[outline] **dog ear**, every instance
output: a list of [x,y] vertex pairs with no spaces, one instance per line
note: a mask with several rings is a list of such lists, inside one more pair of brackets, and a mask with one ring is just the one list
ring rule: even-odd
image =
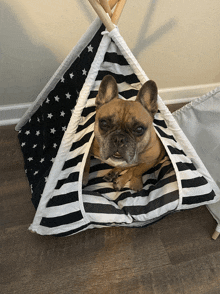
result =
[[140,102],[148,111],[152,116],[154,116],[158,110],[157,97],[158,93],[157,86],[155,82],[151,80],[146,81],[139,91],[137,96],[136,101]]
[[100,85],[98,93],[96,97],[96,101],[95,101],[97,109],[103,105],[111,101],[112,99],[117,98],[118,98],[118,89],[116,80],[110,75],[106,75],[103,79]]

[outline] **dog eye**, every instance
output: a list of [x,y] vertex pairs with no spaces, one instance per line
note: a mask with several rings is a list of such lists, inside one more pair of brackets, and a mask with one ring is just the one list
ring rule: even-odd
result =
[[99,125],[102,130],[107,130],[109,127],[109,125],[107,121],[103,119],[99,121]]
[[133,131],[136,136],[140,136],[143,135],[146,129],[146,128],[142,126],[139,126],[135,128],[134,131]]

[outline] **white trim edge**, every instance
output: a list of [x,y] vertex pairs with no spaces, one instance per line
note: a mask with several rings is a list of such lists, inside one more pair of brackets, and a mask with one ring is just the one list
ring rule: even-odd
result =
[[[193,100],[198,98],[220,86],[220,83],[214,83],[212,84],[196,85],[192,86],[178,87],[159,89],[159,94],[162,99],[166,105],[173,104],[184,103],[188,103]],[[7,125],[17,124],[23,116],[26,111],[31,107],[32,103],[21,103],[19,104],[0,106],[0,126]]]

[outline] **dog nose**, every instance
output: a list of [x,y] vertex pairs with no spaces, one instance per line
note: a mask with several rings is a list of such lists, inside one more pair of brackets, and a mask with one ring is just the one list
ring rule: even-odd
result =
[[126,136],[122,134],[118,134],[117,136],[116,134],[113,138],[113,142],[116,147],[122,147],[127,144],[128,140]]

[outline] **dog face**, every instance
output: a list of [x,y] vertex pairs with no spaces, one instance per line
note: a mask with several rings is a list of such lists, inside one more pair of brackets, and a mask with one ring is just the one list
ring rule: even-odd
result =
[[152,81],[148,81],[143,85],[139,91],[135,101],[126,101],[118,98],[118,90],[116,81],[112,76],[108,75],[103,78],[96,99],[96,107],[97,107],[94,131],[95,133],[95,137],[98,142],[101,160],[113,166],[131,166],[139,163],[140,154],[144,152],[150,140],[152,132],[154,131],[152,123],[154,115],[157,111],[157,85]]

